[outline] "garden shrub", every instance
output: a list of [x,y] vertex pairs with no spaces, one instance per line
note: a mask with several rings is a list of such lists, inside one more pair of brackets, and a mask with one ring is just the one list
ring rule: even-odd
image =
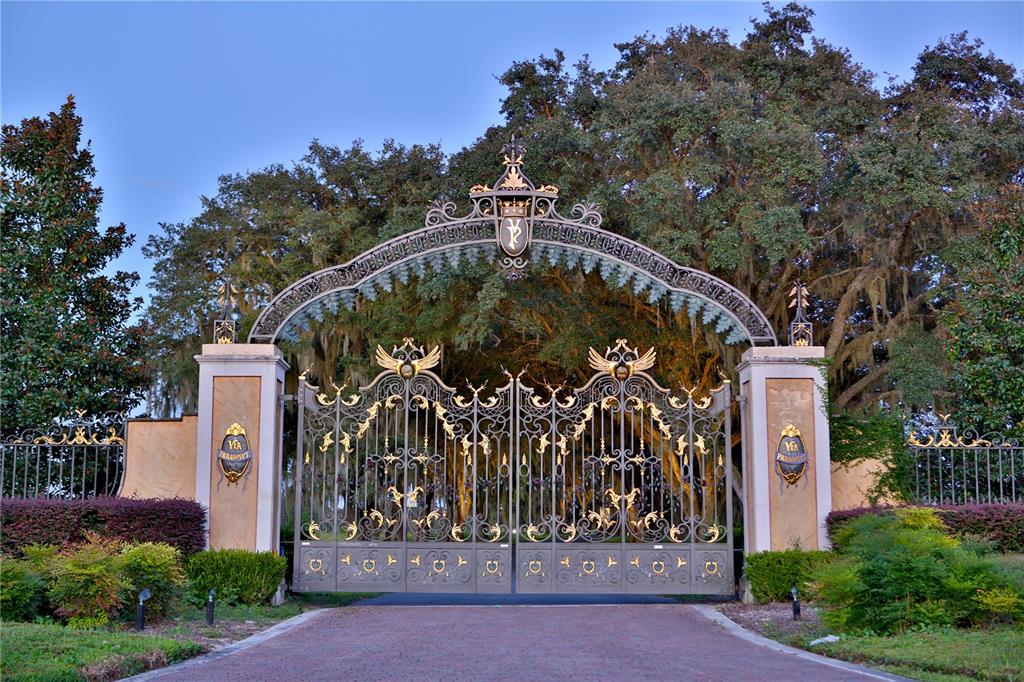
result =
[[58,557],[53,564],[48,593],[49,598],[57,614],[68,620],[68,624],[73,627],[97,627],[105,625],[121,606],[129,587],[123,576],[123,561],[118,542],[89,533],[85,543],[73,547]]
[[799,596],[805,596],[808,583],[814,571],[829,560],[830,554],[824,551],[807,551],[795,549],[782,551],[768,551],[751,554],[746,557],[744,571],[754,597],[760,602],[788,601],[792,598],[790,590],[793,586],[797,587]]
[[187,574],[194,597],[204,599],[210,589],[216,589],[218,601],[226,603],[258,604],[268,602],[284,578],[286,566],[286,558],[267,552],[253,552],[236,549],[207,550],[194,555],[187,562]]
[[0,621],[30,621],[39,615],[43,601],[45,586],[42,576],[34,570],[30,562],[5,557],[0,560]]
[[125,543],[86,531],[86,541],[60,551],[53,545],[30,545],[23,547],[24,560],[7,559],[4,563],[22,564],[34,573],[47,588],[46,595],[56,614],[78,627],[101,627],[118,613],[127,618],[133,617],[137,594],[144,588],[150,588],[152,595],[147,604],[148,612],[158,618],[173,610],[182,596],[185,580],[178,550],[164,543]]
[[126,605],[133,605],[136,595],[144,588],[151,589],[151,597],[146,603],[148,612],[155,618],[161,617],[174,610],[180,600],[185,583],[184,574],[180,564],[180,552],[166,543],[127,543],[122,550],[123,570],[125,580],[130,589],[130,595],[125,600]]
[[918,626],[965,626],[1018,617],[1015,597],[1022,597],[1021,593],[1003,573],[994,559],[966,549],[945,530],[940,510],[929,508],[908,508],[876,514],[865,514],[848,519],[833,529],[833,543],[840,554],[838,560],[819,569],[814,576],[814,593],[827,609],[823,617],[827,625],[838,630],[867,630],[887,634]]
[[82,500],[42,499],[6,499],[0,511],[0,523],[3,527],[0,548],[4,553],[20,555],[26,546],[37,544],[65,547],[84,541],[86,531],[105,537],[136,542],[163,542],[177,548],[185,558],[201,550],[205,547],[205,512],[203,506],[191,500],[178,499],[144,500],[109,497],[98,497]]
[[[937,511],[943,527],[952,535],[963,538],[968,537],[975,541],[983,540],[992,544],[995,550],[1004,553],[1024,553],[1024,504],[978,504],[974,505],[952,505],[928,507]],[[864,516],[891,513],[908,507],[869,507],[833,512],[829,515],[826,524],[834,545],[837,541],[837,533],[850,520]]]

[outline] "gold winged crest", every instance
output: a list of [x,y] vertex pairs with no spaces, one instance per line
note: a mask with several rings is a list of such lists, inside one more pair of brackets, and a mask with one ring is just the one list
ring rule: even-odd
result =
[[629,348],[627,339],[618,339],[614,348],[608,347],[603,357],[593,347],[589,347],[588,358],[590,366],[597,371],[606,372],[619,379],[624,379],[638,371],[643,371],[652,367],[656,359],[656,351],[653,346],[641,356],[636,348]]
[[379,344],[376,350],[376,360],[379,366],[385,369],[394,371],[405,378],[411,378],[421,371],[433,368],[440,362],[441,354],[440,346],[436,346],[427,353],[422,346],[416,347],[414,338],[406,337],[402,346],[396,346],[390,354]]

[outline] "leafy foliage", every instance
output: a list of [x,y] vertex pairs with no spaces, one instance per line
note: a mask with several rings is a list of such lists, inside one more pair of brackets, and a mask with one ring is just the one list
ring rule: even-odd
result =
[[902,632],[917,626],[966,626],[1016,617],[1016,600],[1022,596],[1004,575],[993,559],[967,550],[947,534],[936,510],[929,508],[902,508],[886,514],[867,514],[851,519],[832,532],[833,542],[841,557],[815,574],[815,593],[827,609],[822,620],[838,630],[868,630],[879,633]]
[[204,548],[206,519],[204,507],[194,501],[181,499],[148,500],[98,497],[81,500],[41,499],[5,499],[0,511],[0,523],[3,527],[0,546],[3,552],[19,555],[31,544],[65,546],[83,541],[86,532],[124,541],[147,542],[163,542],[175,548],[187,557]]
[[[980,504],[976,505],[954,505],[934,507],[942,523],[941,528],[953,536],[961,538],[979,538],[991,544],[993,550],[1004,553],[1024,553],[1024,504]],[[842,541],[841,529],[851,520],[866,515],[892,514],[894,508],[874,507],[831,512],[825,522],[833,543]]]
[[761,603],[791,600],[791,587],[797,587],[799,597],[806,598],[809,581],[814,572],[830,559],[830,553],[825,551],[810,551],[794,549],[782,551],[768,551],[751,554],[746,557],[744,563],[744,572],[753,595]]
[[857,417],[847,414],[830,414],[830,426],[831,462],[841,464],[850,463],[860,460],[877,460],[884,465],[884,469],[867,493],[869,502],[874,503],[881,499],[892,498],[909,501],[913,491],[914,464],[905,443],[902,419],[892,412]]
[[956,241],[947,250],[947,258],[953,264],[960,294],[943,316],[947,331],[948,356],[953,366],[951,387],[958,397],[957,414],[962,421],[983,430],[1006,431],[1024,435],[1024,192],[1018,184],[987,205],[987,224],[970,238]]
[[9,621],[29,621],[39,614],[44,595],[45,585],[42,576],[37,573],[29,562],[5,556],[0,562],[0,620]]
[[[185,580],[178,549],[163,543],[135,542],[124,543],[85,530],[84,541],[59,548],[53,545],[31,545],[24,548],[25,559],[4,558],[3,563],[17,580],[11,581],[20,602],[25,602],[36,612],[40,606],[39,600],[27,600],[26,591],[30,586],[40,590],[45,587],[50,606],[55,614],[66,619],[73,627],[101,627],[117,616],[133,618],[136,595],[144,588],[151,589],[151,597],[147,603],[149,618],[158,619],[174,610],[182,598]],[[8,579],[4,573],[4,590],[8,589]]]
[[[239,288],[243,332],[275,293],[312,270],[346,261],[383,240],[417,228],[434,197],[463,202],[470,185],[494,180],[498,150],[514,130],[527,144],[526,170],[535,181],[557,184],[562,198],[599,202],[608,229],[639,241],[686,265],[712,272],[746,292],[780,331],[786,327],[789,284],[798,277],[808,282],[812,297],[810,316],[832,362],[829,369],[836,410],[872,409],[882,401],[923,400],[940,384],[893,372],[890,345],[897,363],[914,359],[908,328],[935,337],[936,313],[958,295],[957,286],[941,279],[949,266],[937,255],[955,237],[973,234],[987,218],[982,206],[1019,178],[1024,149],[1022,82],[1012,67],[959,35],[922,51],[912,79],[879,93],[870,74],[843,49],[814,38],[811,9],[792,4],[767,8],[738,46],[721,30],[676,26],[661,36],[643,35],[617,45],[619,59],[612,68],[599,72],[586,60],[569,66],[561,52],[515,63],[498,79],[507,89],[503,125],[487,129],[474,144],[446,158],[437,147],[387,142],[379,153],[368,153],[359,141],[346,149],[314,141],[300,163],[221,177],[218,191],[189,222],[167,226],[145,246],[154,263],[154,298],[146,314],[159,355],[152,407],[161,415],[195,408],[195,354],[218,309],[217,292],[227,278]],[[446,346],[442,374],[479,383],[501,381],[500,368],[528,368],[533,379],[559,381],[583,376],[586,347],[621,337],[659,347],[658,373],[669,384],[707,385],[735,366],[739,352],[685,312],[673,314],[591,276],[561,268],[537,268],[524,281],[509,283],[481,265],[432,273],[318,322],[298,343],[284,346],[291,363],[325,386],[330,378],[359,385],[371,377],[370,349],[409,336]]]
[[85,543],[70,548],[59,556],[52,566],[48,594],[57,614],[66,619],[71,627],[99,627],[107,624],[120,608],[129,587],[123,576],[123,562],[116,541],[90,534]]
[[122,272],[107,274],[107,267],[134,239],[122,224],[101,231],[97,215],[103,192],[90,183],[95,173],[91,151],[80,147],[82,124],[71,98],[47,119],[24,119],[20,126],[2,126],[2,238],[0,245],[0,357],[4,378],[0,392],[0,416],[5,432],[41,426],[75,408],[96,412],[131,409],[142,396],[150,380],[144,362],[144,335],[141,326],[128,322],[143,300],[129,296],[138,274]]
[[157,619],[173,611],[181,599],[185,581],[178,549],[163,543],[146,542],[126,544],[121,551],[125,579],[130,586],[130,596],[135,597],[143,588],[151,589],[151,597],[147,602],[147,612]]
[[204,599],[210,589],[215,589],[218,601],[228,604],[259,604],[268,602],[275,593],[284,577],[287,563],[284,557],[265,552],[253,552],[237,549],[202,551],[188,559],[187,574],[195,597]]

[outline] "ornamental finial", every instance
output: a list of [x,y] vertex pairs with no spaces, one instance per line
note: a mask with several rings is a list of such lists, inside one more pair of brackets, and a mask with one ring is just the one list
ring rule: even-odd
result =
[[213,339],[216,344],[228,344],[235,343],[237,337],[236,324],[234,317],[235,301],[241,292],[232,282],[230,276],[225,276],[223,282],[217,289],[217,301],[221,308],[220,317],[214,321]]
[[525,146],[517,142],[515,134],[513,132],[510,142],[503,145],[502,149],[503,161],[506,166],[513,165],[520,165],[522,164],[526,148]]
[[809,302],[808,298],[809,294],[804,282],[797,281],[790,292],[791,300],[788,308],[796,308],[795,315],[789,327],[789,343],[793,346],[810,346],[813,342],[813,330],[812,323],[806,319],[805,314]]

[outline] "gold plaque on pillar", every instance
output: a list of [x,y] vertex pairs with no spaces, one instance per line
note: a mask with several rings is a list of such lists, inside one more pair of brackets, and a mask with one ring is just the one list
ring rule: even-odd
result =
[[247,438],[245,429],[238,423],[234,423],[226,430],[221,446],[218,450],[217,455],[218,466],[229,484],[235,484],[246,474],[252,462],[252,452]]
[[775,457],[775,467],[778,474],[787,485],[796,485],[806,472],[808,464],[808,456],[799,430],[793,424],[789,424],[783,429]]

